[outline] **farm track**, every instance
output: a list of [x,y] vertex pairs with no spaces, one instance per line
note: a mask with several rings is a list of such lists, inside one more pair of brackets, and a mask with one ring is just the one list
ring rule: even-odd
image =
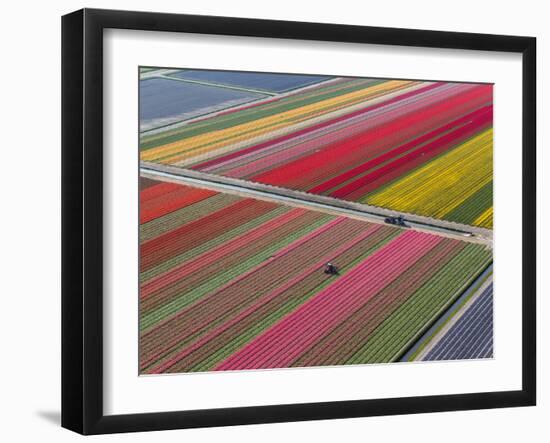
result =
[[[336,215],[344,215],[376,223],[384,223],[384,218],[400,214],[398,212],[366,204],[346,201],[330,197],[311,194],[303,192],[285,189],[269,185],[255,183],[162,165],[141,162],[141,176],[149,178],[208,189],[240,196],[258,199],[320,211]],[[492,245],[492,230],[471,226],[449,221],[420,216],[413,214],[406,214],[407,226],[416,230],[436,233],[465,241]]]

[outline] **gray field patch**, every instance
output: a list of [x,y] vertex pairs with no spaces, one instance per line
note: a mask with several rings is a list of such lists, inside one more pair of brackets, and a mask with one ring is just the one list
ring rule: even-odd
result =
[[140,132],[145,131],[213,112],[226,109],[263,98],[264,95],[245,91],[233,90],[225,88],[192,83],[188,83],[162,78],[153,78],[140,80]]

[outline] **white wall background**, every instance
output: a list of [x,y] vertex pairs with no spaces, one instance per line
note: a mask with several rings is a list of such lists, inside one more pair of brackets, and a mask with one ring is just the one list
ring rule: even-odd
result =
[[[545,2],[530,0],[520,2],[465,0],[446,4],[440,1],[361,2],[350,0],[332,2],[281,0],[269,2],[242,0],[202,0],[197,2],[125,0],[54,1],[48,2],[6,1],[2,9],[0,87],[1,138],[2,168],[0,175],[1,208],[0,227],[0,298],[0,344],[2,352],[0,367],[0,438],[6,442],[43,441],[69,442],[84,438],[59,427],[60,393],[60,15],[82,7],[128,9],[366,25],[525,35],[538,37],[539,223],[550,215],[550,205],[540,196],[549,194],[549,180],[541,175],[550,172],[549,156],[542,152],[549,112],[550,97],[542,79],[550,74],[550,30]],[[548,378],[550,367],[550,327],[545,314],[550,304],[544,296],[550,288],[550,280],[543,274],[550,264],[550,237],[539,227],[539,407],[529,408],[324,421],[95,437],[94,441],[168,442],[181,440],[206,442],[218,440],[248,442],[364,440],[440,442],[489,441],[510,442],[526,441],[543,442],[550,438],[550,385]]]

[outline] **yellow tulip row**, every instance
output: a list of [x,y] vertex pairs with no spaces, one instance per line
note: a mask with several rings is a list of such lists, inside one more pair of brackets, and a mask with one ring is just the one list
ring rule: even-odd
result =
[[[412,213],[442,219],[472,196],[492,180],[493,134],[493,129],[488,129],[448,152],[384,188],[369,195],[365,198],[366,203],[399,211]],[[492,207],[487,209],[475,220],[474,224],[479,226],[492,227]]]
[[491,229],[493,226],[493,208],[491,207],[487,209],[474,221],[474,225],[483,227]]

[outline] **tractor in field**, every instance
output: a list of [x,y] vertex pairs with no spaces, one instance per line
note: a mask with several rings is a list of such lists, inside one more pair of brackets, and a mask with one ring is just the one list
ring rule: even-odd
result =
[[339,273],[339,271],[337,267],[333,264],[329,262],[329,263],[326,264],[324,269],[324,273],[330,275],[338,275]]

